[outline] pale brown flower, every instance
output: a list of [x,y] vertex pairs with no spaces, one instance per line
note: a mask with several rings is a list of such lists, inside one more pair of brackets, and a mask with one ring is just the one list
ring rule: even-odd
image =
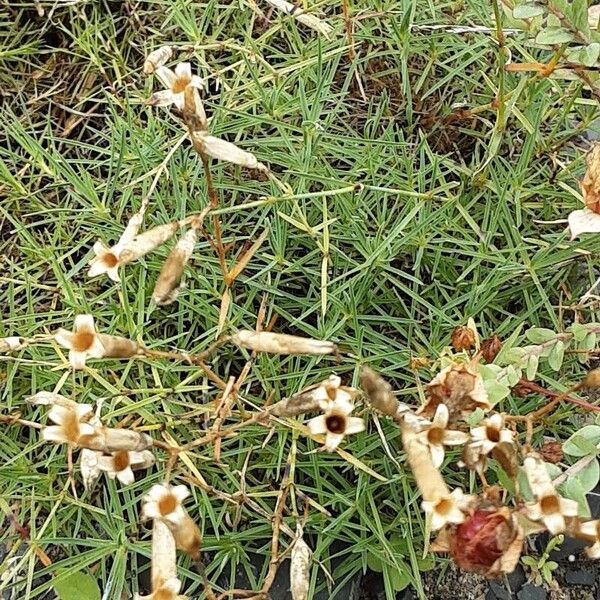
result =
[[44,440],[59,443],[67,443],[74,447],[78,446],[83,435],[84,436],[93,435],[95,431],[94,427],[88,423],[81,421],[90,417],[92,410],[92,406],[87,404],[75,404],[70,408],[59,405],[55,405],[49,410],[48,415],[49,419],[57,425],[47,426],[42,430],[42,436]]
[[593,520],[580,524],[579,529],[580,532],[585,535],[591,537],[595,540],[592,546],[586,548],[586,553],[590,559],[600,559],[600,520]]
[[435,500],[422,502],[422,507],[426,514],[431,515],[431,529],[436,530],[441,528],[448,523],[459,524],[465,520],[465,511],[473,501],[473,497],[469,495],[465,495],[461,489],[457,488],[449,494],[441,497]]
[[333,452],[343,440],[345,436],[363,431],[365,427],[364,421],[360,418],[350,416],[354,408],[352,402],[344,396],[335,400],[323,400],[322,403],[324,414],[309,420],[306,424],[313,435],[325,434],[325,449],[329,452]]
[[166,88],[165,90],[154,93],[149,100],[149,104],[156,106],[166,106],[175,105],[179,110],[183,110],[185,106],[185,94],[188,87],[194,88],[199,90],[204,87],[204,82],[198,75],[192,75],[191,66],[189,62],[183,62],[176,66],[174,71],[164,66],[159,66],[154,72]]
[[455,445],[460,445],[466,443],[469,438],[468,434],[459,431],[447,429],[449,418],[448,408],[443,404],[439,404],[432,422],[419,434],[428,446],[430,451],[433,465],[438,468],[442,465],[445,454],[444,446]]
[[471,434],[473,441],[473,445],[480,446],[484,454],[488,454],[498,445],[505,442],[512,443],[514,435],[512,431],[504,427],[504,415],[497,413],[488,418],[483,420],[482,425],[475,428],[471,429]]
[[141,452],[131,451],[120,451],[108,456],[103,455],[98,458],[98,468],[106,473],[112,479],[116,478],[125,485],[131,484],[135,481],[134,470],[144,469],[150,467],[154,462],[154,457],[151,451],[146,450]]

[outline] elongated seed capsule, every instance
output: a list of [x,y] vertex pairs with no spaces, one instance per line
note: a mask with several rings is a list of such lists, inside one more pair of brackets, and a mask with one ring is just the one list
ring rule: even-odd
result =
[[311,551],[302,536],[302,528],[299,524],[297,527],[297,538],[291,551],[290,564],[290,588],[293,600],[308,600]]
[[301,7],[284,0],[266,0],[270,5],[289,14],[308,27],[327,38],[329,38],[329,36],[333,30],[333,27],[321,19],[314,15],[305,13]]
[[337,348],[333,342],[318,340],[283,334],[268,332],[257,332],[249,330],[240,330],[230,338],[233,344],[252,350],[276,354],[294,355],[299,354],[323,355],[335,353]]
[[152,572],[152,586],[154,591],[163,586],[169,580],[177,577],[176,556],[176,542],[168,526],[160,519],[154,519],[153,523],[151,568]]
[[156,283],[152,296],[153,301],[158,305],[168,305],[176,300],[179,290],[179,286],[185,268],[193,252],[197,239],[197,233],[195,229],[190,229],[186,233],[179,241],[167,258],[162,268]]
[[22,349],[25,345],[25,341],[22,337],[12,336],[10,337],[0,338],[0,354],[4,354]]
[[81,436],[79,440],[79,445],[88,449],[100,451],[107,453],[122,451],[140,451],[148,449],[152,446],[152,438],[148,435],[130,430],[102,427],[97,429],[93,435],[85,436]]
[[158,247],[163,244],[174,235],[181,225],[178,220],[173,222],[158,226],[135,236],[130,242],[123,247],[118,257],[121,264],[127,264],[144,256]]
[[194,131],[192,134],[193,142],[206,154],[214,159],[221,160],[242,166],[252,169],[267,170],[266,166],[258,161],[255,155],[240,148],[234,144],[200,131]]
[[102,345],[105,351],[104,357],[109,358],[128,358],[141,353],[141,350],[138,344],[132,340],[119,336],[98,333],[96,334]]
[[146,75],[152,74],[157,69],[165,64],[173,55],[173,50],[171,46],[165,45],[153,50],[147,57],[143,66],[143,70]]
[[50,406],[57,405],[69,409],[74,409],[78,403],[57,393],[44,391],[40,391],[33,395],[25,397],[25,401],[30,404],[45,406]]

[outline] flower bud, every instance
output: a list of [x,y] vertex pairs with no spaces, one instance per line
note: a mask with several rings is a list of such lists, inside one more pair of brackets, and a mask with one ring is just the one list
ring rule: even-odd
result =
[[121,264],[126,264],[134,261],[144,256],[166,242],[174,235],[181,225],[178,220],[173,222],[158,226],[139,234],[123,247],[118,258]]
[[25,347],[25,340],[20,337],[13,336],[11,337],[0,338],[0,354],[7,354],[7,353],[19,350]]
[[465,326],[461,326],[454,329],[451,338],[451,345],[456,352],[467,351],[473,348],[476,343],[476,339],[474,331],[470,328]]
[[98,333],[97,336],[105,351],[104,357],[109,358],[128,358],[141,353],[141,349],[137,343],[127,338],[111,335]]
[[130,430],[104,427],[99,427],[93,435],[83,436],[80,440],[79,445],[88,449],[110,453],[122,451],[134,451],[139,452],[151,448],[153,443],[152,438],[146,434]]
[[600,388],[600,368],[598,368],[590,371],[586,376],[582,383],[582,387],[589,389],[596,389]]
[[147,57],[143,66],[143,72],[147,75],[154,73],[154,71],[165,64],[173,55],[173,50],[171,46],[165,45],[153,50]]
[[175,525],[168,523],[176,543],[177,548],[189,555],[193,559],[198,559],[200,554],[201,537],[200,530],[190,516],[186,513],[180,522]]

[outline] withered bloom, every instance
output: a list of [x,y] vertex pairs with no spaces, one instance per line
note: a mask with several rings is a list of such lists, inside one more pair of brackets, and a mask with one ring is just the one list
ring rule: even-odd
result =
[[450,421],[462,418],[478,408],[489,410],[491,406],[480,375],[473,364],[454,364],[443,369],[427,386],[427,403],[417,412],[429,416],[433,415],[438,405],[444,404],[448,407]]
[[489,338],[483,340],[481,344],[480,350],[482,357],[486,363],[491,364],[502,349],[502,342],[498,336],[494,335]]
[[275,354],[294,355],[301,354],[322,355],[335,353],[337,349],[335,344],[331,342],[302,337],[263,331],[259,332],[248,330],[240,330],[230,338],[232,343],[241,347],[260,352],[265,352]]
[[0,338],[0,354],[7,354],[11,352],[19,350],[25,347],[26,343],[24,339],[20,337],[14,336],[9,337]]
[[505,428],[504,415],[497,413],[488,418],[483,420],[482,425],[471,429],[471,435],[473,439],[473,443],[480,446],[484,454],[488,454],[501,443],[512,443],[514,435],[509,429]]
[[195,228],[191,228],[178,242],[169,255],[163,265],[153,291],[152,298],[157,305],[168,305],[175,301],[179,292],[179,287],[183,274],[185,268],[193,252],[197,239],[197,233]]
[[457,488],[449,494],[439,497],[434,500],[423,500],[422,507],[425,512],[431,516],[431,526],[433,530],[437,530],[449,523],[457,524],[462,523],[465,519],[465,512],[473,501],[473,496],[465,495],[461,489]]
[[154,457],[151,451],[145,450],[141,452],[131,451],[119,451],[109,456],[103,455],[98,458],[98,468],[108,474],[109,478],[113,479],[116,478],[125,485],[130,485],[135,481],[134,470],[138,470],[148,468],[154,464]]
[[98,358],[128,358],[140,353],[140,348],[135,342],[123,337],[98,333],[95,328],[94,319],[92,315],[78,315],[75,320],[73,333],[61,328],[54,335],[56,341],[62,346],[69,349],[69,362],[74,370],[84,369],[87,357]]
[[434,467],[438,468],[442,465],[445,454],[444,446],[451,445],[460,445],[466,443],[470,437],[466,433],[454,430],[447,429],[449,417],[448,409],[444,404],[440,404],[437,408],[433,421],[424,431],[419,434],[428,446],[431,454],[432,462]]
[[183,110],[185,105],[185,92],[189,87],[199,89],[204,88],[204,82],[198,75],[192,75],[190,63],[186,62],[177,65],[174,71],[164,66],[159,66],[154,72],[167,89],[154,93],[148,101],[151,106],[165,106],[175,105],[179,110]]
[[47,426],[42,430],[42,436],[44,440],[60,443],[66,443],[74,447],[80,446],[83,436],[93,435],[95,431],[94,427],[88,423],[83,421],[91,416],[92,409],[91,405],[73,403],[73,406],[68,407],[57,405],[52,406],[48,414],[49,419],[57,425]]
[[476,345],[476,337],[474,331],[470,328],[466,326],[459,326],[454,329],[451,338],[451,344],[454,350],[458,352],[471,350]]

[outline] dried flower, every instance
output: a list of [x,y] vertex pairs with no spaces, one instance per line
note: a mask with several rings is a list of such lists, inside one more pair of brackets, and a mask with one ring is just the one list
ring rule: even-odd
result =
[[150,518],[162,520],[169,528],[176,542],[178,548],[195,558],[199,555],[199,550],[201,539],[200,533],[197,526],[189,516],[181,504],[183,500],[189,496],[189,491],[185,485],[171,486],[165,484],[158,484],[153,486],[145,498],[142,510],[142,515],[145,519]]
[[297,527],[297,537],[292,548],[290,559],[290,588],[293,600],[307,600],[310,586],[309,581],[311,555],[311,551],[303,538],[303,533],[302,528],[299,524]]
[[365,426],[364,422],[361,418],[348,416],[352,413],[354,408],[353,403],[344,397],[332,401],[326,400],[322,402],[322,408],[325,413],[308,421],[307,425],[310,431],[314,435],[325,434],[325,449],[329,452],[333,452],[343,440],[346,435],[360,432],[364,430]]
[[467,415],[477,408],[489,410],[491,406],[481,377],[471,364],[454,364],[443,369],[427,386],[428,401],[418,412],[427,415],[432,415],[439,404],[445,404],[449,412],[449,419],[452,421]]
[[314,30],[321,35],[328,39],[333,30],[333,28],[327,23],[314,15],[306,14],[302,8],[296,4],[293,4],[284,0],[267,0],[268,3],[274,7],[292,16],[306,26]]
[[175,301],[179,292],[179,285],[185,268],[193,252],[197,239],[197,233],[195,228],[191,228],[179,241],[170,253],[162,267],[161,271],[155,285],[152,297],[153,301],[158,305],[166,305]]
[[101,456],[98,460],[98,468],[106,472],[111,479],[117,478],[122,483],[127,486],[135,481],[135,479],[133,471],[150,467],[154,464],[154,457],[151,451],[146,450],[141,452],[131,451],[120,451],[108,456]]
[[578,513],[578,506],[576,501],[560,497],[553,485],[544,463],[538,456],[530,455],[524,459],[524,468],[532,491],[536,500],[535,503],[527,505],[527,516],[534,521],[542,521],[550,533],[557,534],[565,531],[565,517],[576,517]]
[[241,347],[260,352],[291,355],[301,354],[322,355],[335,353],[337,348],[333,342],[317,340],[284,334],[273,333],[264,331],[258,332],[247,330],[240,330],[230,338],[231,342],[236,345]]
[[579,531],[580,533],[593,539],[594,541],[593,545],[587,548],[586,549],[586,553],[589,558],[596,559],[600,558],[600,520],[591,520],[593,521],[588,521],[579,525]]
[[217,160],[221,160],[252,169],[256,169],[262,171],[268,171],[267,167],[257,159],[255,155],[244,150],[232,143],[210,135],[203,131],[192,131],[192,141],[199,152]]
[[48,412],[49,419],[57,425],[51,426],[46,426],[42,431],[42,436],[44,440],[60,443],[67,443],[74,447],[78,446],[82,436],[94,435],[95,431],[94,427],[88,423],[82,422],[82,420],[89,417],[92,411],[92,406],[85,404],[76,404],[69,408],[55,404]]
[[9,337],[0,338],[0,354],[6,354],[11,352],[20,350],[25,347],[26,343],[25,339],[20,337],[14,336]]
[[587,170],[581,183],[581,187],[585,208],[571,212],[568,217],[568,223],[572,241],[582,233],[600,233],[600,144],[595,144],[586,156]]
[[498,336],[494,335],[482,341],[480,349],[482,357],[486,363],[491,364],[502,349],[502,342]]
[[444,445],[458,445],[466,443],[469,438],[468,434],[458,431],[447,429],[449,417],[448,408],[443,404],[439,404],[432,422],[420,435],[428,446],[430,451],[433,465],[435,468],[439,468],[443,462],[445,454]]
[[55,333],[55,340],[62,346],[69,349],[69,362],[74,370],[84,369],[87,357],[98,358],[106,357],[115,358],[128,358],[141,352],[139,346],[134,342],[122,337],[96,333],[93,315],[78,315],[75,320],[73,333],[61,328]]
[[459,524],[465,520],[465,514],[464,512],[473,501],[473,496],[465,495],[461,489],[457,488],[451,493],[430,501],[426,500],[422,501],[422,509],[429,515],[431,515],[431,526],[433,530],[440,529],[448,523]]
[[552,441],[545,441],[540,450],[540,453],[544,461],[552,464],[556,464],[561,462],[564,458],[564,454],[562,450],[562,446],[560,442],[551,440]]
[[476,339],[475,332],[470,328],[466,326],[459,326],[453,330],[451,338],[451,344],[454,350],[458,352],[471,350],[475,345]]
[[122,252],[132,241],[138,233],[142,223],[145,208],[131,217],[125,229],[116,244],[109,248],[104,245],[100,240],[95,243],[93,248],[95,255],[90,262],[90,267],[88,273],[88,277],[95,277],[106,273],[110,279],[116,282],[120,282],[119,271],[119,267],[124,263],[120,257]]
[[167,89],[153,93],[148,102],[151,106],[166,106],[175,105],[179,110],[183,110],[185,106],[185,92],[188,87],[199,89],[204,88],[204,82],[198,75],[192,75],[190,63],[184,62],[177,65],[174,71],[164,66],[159,66],[155,71],[156,75]]
[[173,47],[166,45],[153,50],[147,57],[144,63],[143,68],[144,74],[148,75],[153,73],[169,61],[173,55]]
[[488,454],[496,447],[503,442],[512,443],[514,434],[513,432],[505,428],[504,415],[497,413],[484,420],[481,426],[471,429],[471,435],[473,440],[473,444],[480,446],[484,454]]

